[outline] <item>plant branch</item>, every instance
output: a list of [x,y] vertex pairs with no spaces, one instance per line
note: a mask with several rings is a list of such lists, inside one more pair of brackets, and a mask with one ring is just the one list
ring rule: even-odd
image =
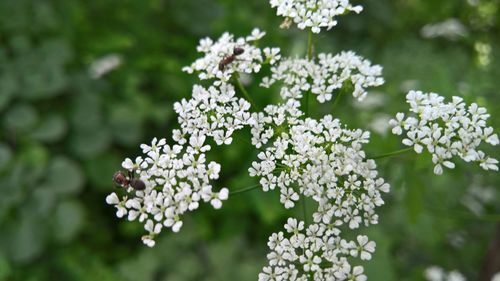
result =
[[235,80],[237,86],[244,96],[248,101],[255,109],[256,105],[254,101],[251,97],[248,92],[243,85],[239,79],[239,77],[237,77],[233,80]]
[[309,30],[308,35],[307,55],[307,58],[310,60],[312,60],[313,54],[313,34],[311,30]]
[[302,198],[302,209],[304,218],[304,222],[307,227],[308,223],[307,206],[306,198],[304,195]]
[[413,147],[407,147],[409,148],[402,149],[388,153],[380,155],[379,155],[372,157],[368,157],[366,158],[373,159],[380,159],[395,156],[409,152],[413,150]]
[[260,184],[255,184],[257,185],[253,185],[248,187],[233,191],[230,191],[230,195],[233,195],[248,192],[246,191],[250,191],[260,187],[262,185]]

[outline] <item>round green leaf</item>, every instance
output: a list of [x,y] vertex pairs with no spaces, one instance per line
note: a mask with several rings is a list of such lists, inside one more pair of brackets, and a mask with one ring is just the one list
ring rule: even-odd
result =
[[6,108],[16,91],[18,82],[15,76],[11,74],[2,74],[2,76],[0,76],[0,110],[1,111]]
[[48,168],[47,175],[47,179],[45,183],[46,186],[51,189],[55,192],[61,194],[72,194],[76,193],[82,189],[84,183],[84,179],[82,171],[78,164],[70,159],[60,156],[53,159]]
[[111,135],[108,130],[99,127],[93,130],[86,132],[79,132],[72,136],[70,144],[73,151],[78,155],[82,157],[87,158],[92,157],[106,150],[110,145],[112,140]]
[[59,204],[55,213],[55,220],[53,232],[55,238],[61,242],[68,242],[72,240],[78,233],[81,229],[83,225],[84,219],[84,210],[80,202],[74,201],[66,201]]
[[113,184],[111,179],[114,173],[121,168],[120,164],[121,164],[122,159],[114,155],[107,154],[109,155],[103,155],[92,159],[85,162],[85,169],[89,179],[91,187],[94,188],[105,191],[111,190]]
[[22,218],[13,228],[12,236],[9,244],[10,248],[10,255],[13,260],[19,262],[29,262],[41,253],[45,242],[45,229],[41,221],[34,215],[27,213]]
[[38,114],[34,107],[30,105],[26,104],[21,104],[15,106],[8,111],[5,118],[4,123],[7,128],[11,130],[22,132],[26,132],[34,127],[38,120]]
[[31,135],[34,139],[45,142],[55,142],[59,140],[63,137],[67,130],[67,125],[65,119],[58,115],[51,115],[44,119],[40,125],[33,131]]
[[6,144],[0,143],[0,171],[2,171],[10,161],[12,158],[12,153],[10,149]]
[[110,124],[113,135],[117,142],[124,145],[131,146],[138,143],[142,135],[141,122],[141,114],[140,114],[130,106],[121,105],[119,106],[114,106],[111,111]]

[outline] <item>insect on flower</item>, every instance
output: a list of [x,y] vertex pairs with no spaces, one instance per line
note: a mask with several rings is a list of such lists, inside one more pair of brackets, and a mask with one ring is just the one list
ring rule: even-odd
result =
[[137,190],[144,190],[146,186],[145,187],[145,183],[141,180],[134,177],[134,172],[129,171],[128,174],[128,178],[123,171],[117,171],[113,176],[113,182],[119,186],[124,187],[129,187],[129,186]]
[[224,71],[225,67],[229,64],[236,60],[236,57],[244,53],[244,49],[239,47],[235,47],[232,54],[227,56],[222,59],[218,66],[218,68],[220,71]]

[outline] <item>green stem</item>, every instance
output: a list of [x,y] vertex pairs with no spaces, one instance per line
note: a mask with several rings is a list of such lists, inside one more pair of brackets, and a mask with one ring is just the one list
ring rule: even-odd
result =
[[248,101],[251,105],[252,106],[255,108],[256,106],[255,102],[253,100],[243,85],[239,79],[240,78],[235,78],[237,79],[233,79],[236,81],[237,86],[241,92],[242,92],[244,96]]
[[344,91],[343,92],[342,88],[336,96],[334,102],[332,106],[332,109],[336,107],[336,106],[339,102],[342,95]]
[[308,41],[307,52],[307,56],[309,60],[312,60],[313,56],[313,35],[312,31],[309,31],[308,36]]
[[305,225],[307,226],[308,222],[307,209],[307,204],[305,196],[303,196],[302,201],[302,205],[304,220]]
[[[307,56],[308,60],[312,60],[313,56],[313,35],[312,31],[309,31],[308,34],[307,52]],[[309,115],[309,101],[310,91],[307,91],[304,96],[304,109],[305,117],[308,117]]]
[[260,187],[262,185],[260,184],[255,184],[257,185],[253,185],[248,187],[233,191],[230,192],[230,195],[233,195],[241,193],[245,193],[245,192],[253,190]]
[[413,149],[413,147],[407,147],[409,148],[402,149],[388,153],[380,155],[373,157],[367,157],[370,159],[380,159],[388,157],[390,157],[402,154],[408,152],[412,151]]

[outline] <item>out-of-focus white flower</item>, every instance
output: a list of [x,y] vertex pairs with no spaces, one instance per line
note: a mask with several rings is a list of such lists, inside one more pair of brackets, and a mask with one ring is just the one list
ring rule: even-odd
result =
[[488,204],[493,203],[496,198],[497,193],[495,188],[481,186],[479,183],[475,182],[467,189],[467,192],[461,200],[462,204],[466,206],[469,210],[477,215],[484,214],[485,208]]
[[210,202],[214,208],[219,209],[223,201],[228,198],[228,188],[223,188],[218,192],[213,191],[210,182],[219,178],[220,165],[215,162],[207,163],[204,152],[211,148],[205,144],[205,136],[192,134],[186,146],[177,145],[169,146],[164,139],[159,140],[155,138],[150,145],[140,145],[145,156],[136,158],[135,162],[129,159],[123,161],[123,167],[131,172],[136,173],[138,178],[144,182],[146,188],[142,190],[136,190],[132,187],[125,187],[124,194],[120,199],[114,191],[106,197],[106,202],[117,207],[117,217],[123,217],[128,214],[128,220],[138,220],[143,223],[148,234],[143,236],[142,241],[151,248],[155,245],[154,239],[164,227],[171,228],[173,232],[178,232],[183,224],[181,217],[184,213],[197,209],[200,202]]
[[351,11],[359,14],[362,10],[362,6],[352,6],[348,0],[270,0],[271,7],[276,8],[276,12],[278,16],[285,17],[287,22],[286,27],[289,21],[293,21],[297,25],[299,29],[303,29],[310,28],[315,33],[319,33],[324,27],[328,30],[337,25],[337,16],[343,15]]
[[431,266],[426,269],[424,273],[425,278],[429,281],[443,281],[446,274],[443,269],[437,266]]
[[500,281],[500,272],[497,273],[493,276],[491,281]]
[[89,69],[89,73],[92,79],[98,79],[100,78],[106,74],[119,67],[122,63],[122,59],[120,55],[116,54],[111,54],[104,56],[92,62]]
[[369,124],[369,127],[375,132],[381,135],[386,135],[391,128],[389,121],[391,120],[391,116],[386,114],[376,114]]
[[444,98],[435,93],[424,93],[420,91],[410,91],[406,97],[414,116],[405,117],[403,113],[399,113],[390,122],[393,133],[399,135],[406,131],[406,138],[401,142],[408,146],[413,146],[417,153],[421,153],[425,147],[432,155],[432,160],[435,165],[434,174],[442,174],[444,167],[452,169],[456,166],[451,160],[454,155],[458,156],[467,162],[477,162],[482,169],[498,171],[498,160],[487,156],[484,152],[476,149],[483,141],[495,146],[499,144],[498,135],[493,133],[493,128],[485,125],[490,116],[485,108],[481,107],[474,103],[467,107],[462,98],[454,96],[451,102],[445,103]]
[[447,272],[443,269],[441,267],[435,266],[431,266],[426,269],[424,273],[425,278],[429,281],[466,281],[466,279],[459,271],[453,270],[449,272]]
[[345,82],[349,81],[353,87],[353,96],[359,100],[363,100],[366,95],[366,88],[380,86],[385,82],[382,76],[382,67],[378,65],[371,65],[371,62],[357,55],[351,51],[335,55],[320,53],[316,62],[305,59],[292,58],[284,59],[277,65],[271,68],[272,73],[270,77],[265,77],[260,85],[264,87],[269,87],[278,81],[283,83],[280,92],[283,99],[300,99],[305,92],[309,91],[316,95],[319,102],[323,103],[332,99],[334,92],[342,88]]
[[430,38],[443,37],[450,40],[456,40],[462,37],[466,37],[468,34],[467,28],[458,20],[454,18],[450,18],[442,22],[434,24],[427,24],[421,29],[421,33],[422,37],[426,38]]
[[[266,52],[253,45],[253,42],[258,40],[263,37],[266,33],[254,28],[250,36],[235,38],[233,34],[225,33],[215,42],[209,38],[201,39],[197,51],[205,55],[198,59],[189,66],[184,67],[182,70],[188,73],[198,73],[198,77],[202,80],[209,79],[214,79],[221,80],[214,83],[216,85],[229,81],[234,73],[255,73],[259,72],[263,63],[266,62],[272,64],[279,60],[279,48],[265,48]],[[238,48],[243,52],[239,54],[234,54]],[[230,57],[234,58],[231,60],[225,60]]]

